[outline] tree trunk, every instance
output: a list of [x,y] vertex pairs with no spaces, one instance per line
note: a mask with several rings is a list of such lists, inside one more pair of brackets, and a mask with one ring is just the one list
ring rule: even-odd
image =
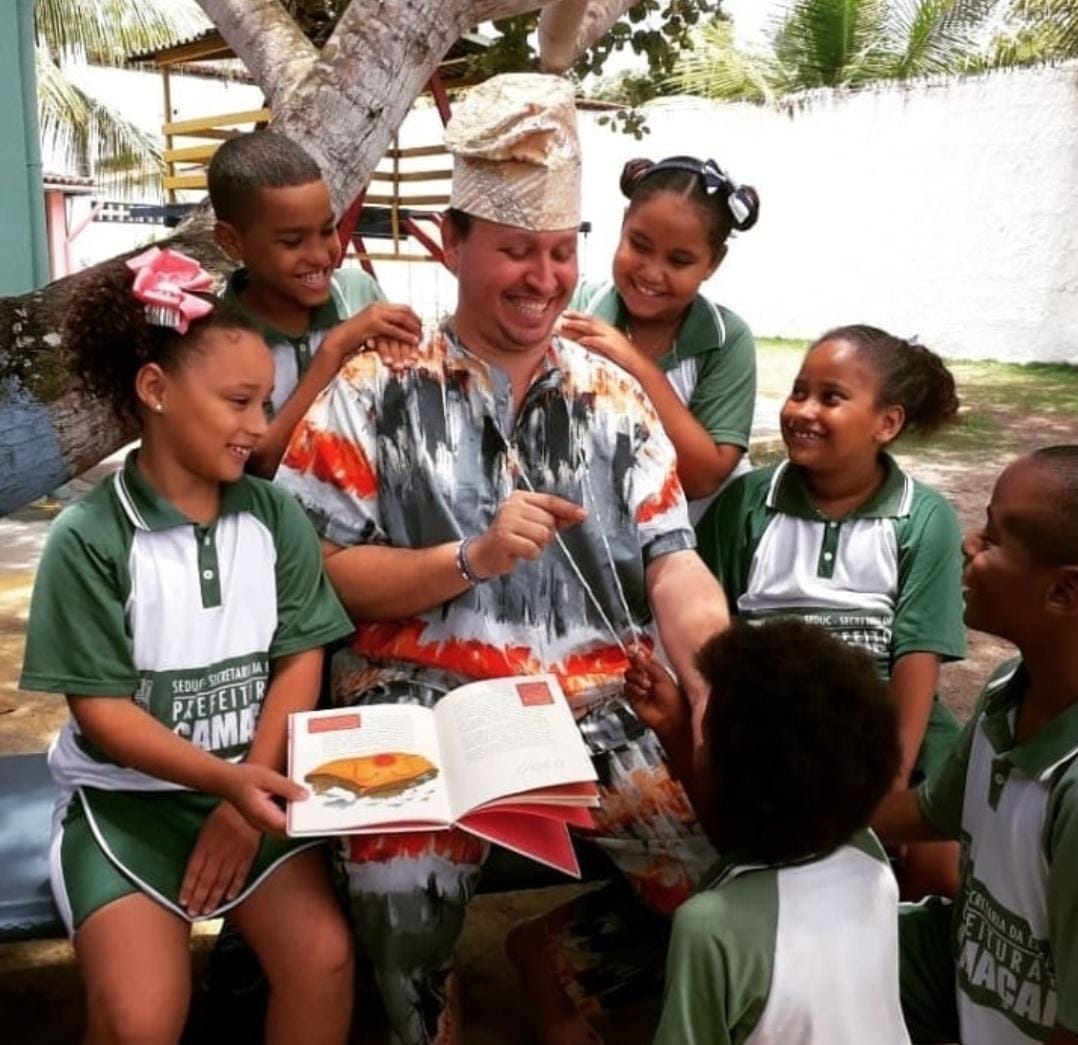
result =
[[[412,104],[453,43],[471,26],[550,5],[550,0],[354,0],[320,53],[299,31],[277,0],[198,0],[274,106],[273,126],[308,148],[323,169],[338,215],[358,196]],[[101,460],[135,434],[116,421],[107,405],[88,396],[71,372],[60,343],[60,330],[65,303],[79,280],[94,277],[92,268],[22,297],[0,299],[0,515],[13,511]],[[594,0],[581,12],[579,0],[560,0],[561,23],[576,42],[559,50],[559,59],[579,55],[581,42],[601,24],[603,32],[634,0]],[[214,245],[206,209],[167,243],[195,256],[222,275],[229,265]]]

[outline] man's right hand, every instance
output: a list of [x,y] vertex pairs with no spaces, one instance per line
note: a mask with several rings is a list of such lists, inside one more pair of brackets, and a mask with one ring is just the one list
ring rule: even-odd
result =
[[477,575],[485,579],[511,573],[522,559],[535,561],[554,539],[557,532],[578,524],[587,517],[587,510],[556,495],[517,490],[500,506],[490,527],[470,544],[468,551],[469,563]]

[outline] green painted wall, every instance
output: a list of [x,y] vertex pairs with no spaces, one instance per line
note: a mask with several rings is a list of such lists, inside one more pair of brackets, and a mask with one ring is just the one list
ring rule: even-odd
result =
[[0,147],[3,157],[0,167],[0,218],[4,247],[0,251],[0,295],[21,295],[48,282],[48,269],[39,132],[36,110],[36,87],[33,34],[33,0],[0,0]]

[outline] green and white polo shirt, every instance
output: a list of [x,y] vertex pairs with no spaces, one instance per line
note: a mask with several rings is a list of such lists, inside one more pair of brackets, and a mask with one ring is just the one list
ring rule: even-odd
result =
[[[208,526],[194,524],[154,490],[137,470],[136,451],[128,456],[124,468],[60,514],[51,528],[35,582],[20,686],[29,690],[131,699],[170,729],[203,749],[232,760],[242,759],[254,734],[273,659],[317,647],[349,633],[353,629],[324,575],[318,539],[302,510],[282,489],[249,476],[222,487],[220,516]],[[86,786],[110,790],[168,790],[177,786],[116,764],[81,735],[73,718],[63,728],[50,753],[50,768],[63,788]]]
[[[756,352],[754,339],[746,323],[732,311],[697,295],[679,329],[673,347],[657,361],[680,398],[716,442],[748,448],[754,411],[756,386]],[[626,333],[628,325],[628,313],[613,283],[595,284],[582,282],[576,289],[567,308],[592,314]]]
[[811,498],[801,469],[789,461],[739,477],[722,492],[697,527],[698,552],[723,584],[733,609],[749,620],[794,616],[825,628],[842,640],[866,649],[875,656],[882,677],[889,678],[895,660],[910,652],[932,652],[944,659],[960,659],[966,651],[962,615],[960,530],[954,509],[939,493],[907,476],[890,455],[884,454],[885,480],[875,496],[841,520],[822,516]]
[[240,307],[257,326],[273,355],[275,370],[275,382],[271,397],[273,412],[278,412],[294,391],[301,376],[306,372],[313,356],[330,330],[371,303],[386,300],[376,280],[361,269],[338,269],[332,277],[330,298],[322,305],[313,310],[308,330],[300,336],[290,336],[276,329],[244,306],[239,295],[249,278],[246,268],[239,268],[231,275],[222,297]]
[[947,837],[962,839],[963,873],[953,924],[961,1041],[980,1045],[1018,1045],[1046,1041],[1056,1024],[1078,1034],[1078,704],[1072,705],[1026,742],[1016,745],[1013,732],[1016,716],[1028,686],[1028,678],[1019,660],[1003,664],[990,679],[976,711],[946,761],[917,791],[924,817]]
[[875,836],[866,830],[827,857],[785,867],[724,866],[707,887],[681,906],[675,915],[668,957],[664,1005],[655,1045],[861,1045],[909,1045],[899,1002],[897,927],[898,890],[883,850]]

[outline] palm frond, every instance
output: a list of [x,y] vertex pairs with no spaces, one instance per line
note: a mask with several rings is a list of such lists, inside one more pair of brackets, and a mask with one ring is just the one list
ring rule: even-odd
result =
[[693,36],[693,49],[681,52],[673,71],[663,84],[683,92],[713,99],[758,102],[771,102],[776,95],[770,81],[774,73],[773,62],[767,55],[737,49],[733,39],[733,27],[729,22],[715,21],[704,26]]
[[1039,41],[1042,59],[1060,59],[1078,57],[1078,4],[1073,0],[1014,0],[1011,14],[1027,28],[1029,36]]
[[880,63],[879,46],[883,38],[886,10],[885,0],[797,0],[788,6],[775,24],[772,36],[772,45],[780,68],[786,77],[786,90],[861,84],[877,77]]
[[1000,5],[1000,0],[892,0],[886,27],[887,48],[891,56],[887,75],[898,79],[949,72],[964,66],[979,49],[978,33]]
[[78,62],[113,65],[122,64],[127,55],[157,47],[163,47],[194,35],[212,26],[193,0],[78,0],[36,0],[34,7],[36,44],[45,47],[57,63]]
[[126,194],[137,188],[159,190],[162,182],[162,159],[160,142],[126,118],[68,81],[58,66],[39,48],[37,54],[38,105],[41,134],[47,151],[51,151],[66,165],[84,174],[94,176],[102,185]]

